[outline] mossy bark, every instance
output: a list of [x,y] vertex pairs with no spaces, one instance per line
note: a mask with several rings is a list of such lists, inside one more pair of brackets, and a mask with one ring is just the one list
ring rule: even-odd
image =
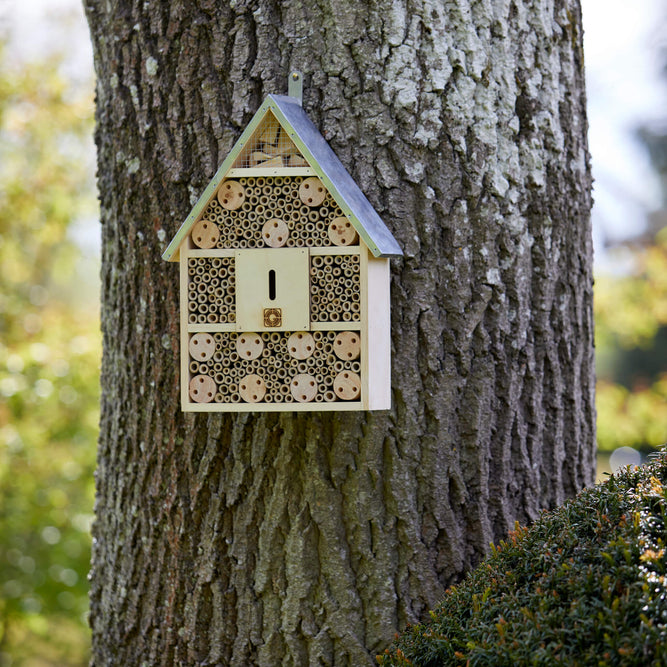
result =
[[[518,520],[525,522],[592,482],[594,465],[594,392],[590,204],[581,24],[578,0],[554,0],[548,3],[406,0],[287,2],[272,0],[133,2],[126,0],[85,0],[97,70],[99,177],[103,238],[103,322],[102,409],[91,593],[94,665],[370,665],[399,629],[416,620]],[[284,93],[290,68],[305,72],[305,108],[397,238],[406,256],[392,262],[393,409],[389,413],[186,415],[179,410],[177,268],[160,260],[162,251],[266,94]]]

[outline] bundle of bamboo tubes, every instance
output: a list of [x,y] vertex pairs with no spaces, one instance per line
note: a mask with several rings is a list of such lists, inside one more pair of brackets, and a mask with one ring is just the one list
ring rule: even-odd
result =
[[190,397],[197,402],[240,403],[322,402],[359,399],[361,382],[359,332],[316,331],[312,332],[282,332],[238,333],[234,332],[198,333],[190,335]]
[[236,321],[234,257],[192,258],[188,258],[188,308],[189,312],[188,319],[191,324],[199,324],[232,323]]
[[[358,235],[337,204],[317,178],[279,177],[250,177],[224,181],[219,188],[217,197],[212,199],[193,228],[191,236],[196,247],[205,248],[322,247],[358,245]],[[281,241],[276,244],[276,239],[267,233],[275,222],[280,223],[283,233]]]
[[311,320],[315,322],[359,322],[361,306],[360,301],[360,268],[359,255],[311,255],[310,263]]

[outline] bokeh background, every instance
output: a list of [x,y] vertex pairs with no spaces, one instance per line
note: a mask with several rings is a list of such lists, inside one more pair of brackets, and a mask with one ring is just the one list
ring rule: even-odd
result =
[[[99,228],[94,176],[93,115],[94,73],[86,26],[79,0],[0,0],[0,667],[82,666],[88,663],[87,581],[94,496],[94,474],[99,392]],[[598,479],[620,465],[636,464],[667,441],[667,8],[662,0],[637,0],[631,6],[620,0],[583,0],[591,150],[595,182],[594,212],[598,436]]]

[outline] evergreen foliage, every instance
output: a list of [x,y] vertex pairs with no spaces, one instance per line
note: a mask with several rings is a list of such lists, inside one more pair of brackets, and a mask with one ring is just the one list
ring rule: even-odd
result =
[[622,470],[600,485],[582,491],[575,499],[552,511],[544,513],[531,528],[518,527],[460,585],[449,588],[442,603],[432,612],[430,622],[408,628],[378,660],[381,665],[417,665],[423,667],[443,665],[610,665],[667,665],[667,617],[665,527],[667,508],[667,457],[662,454],[645,467]]

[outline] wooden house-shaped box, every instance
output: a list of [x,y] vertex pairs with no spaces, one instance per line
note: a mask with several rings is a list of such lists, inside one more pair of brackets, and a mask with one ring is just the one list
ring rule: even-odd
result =
[[402,255],[399,245],[301,107],[299,96],[268,96],[162,255],[165,260],[180,262],[181,391],[183,411],[373,410],[390,408],[390,330],[389,257]]

